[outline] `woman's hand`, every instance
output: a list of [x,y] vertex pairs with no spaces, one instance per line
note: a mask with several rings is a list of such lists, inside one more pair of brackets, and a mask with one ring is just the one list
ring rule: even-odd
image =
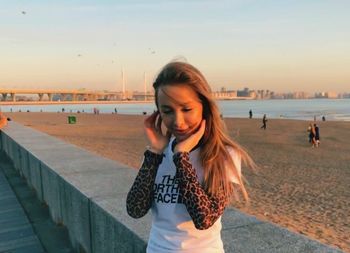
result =
[[203,119],[201,122],[199,129],[194,133],[191,135],[186,139],[176,144],[175,148],[174,149],[174,153],[181,152],[190,152],[199,142],[204,134],[205,130],[206,121]]
[[169,142],[171,135],[171,133],[167,130],[165,136],[163,133],[161,128],[162,122],[162,120],[158,111],[157,111],[145,119],[144,123],[145,133],[150,145],[150,151],[154,152],[155,153],[162,154],[164,150],[167,146]]

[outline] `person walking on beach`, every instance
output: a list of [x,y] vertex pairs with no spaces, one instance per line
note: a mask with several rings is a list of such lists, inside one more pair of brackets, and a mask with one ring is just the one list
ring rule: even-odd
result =
[[267,124],[266,126],[267,121],[266,114],[264,114],[262,121],[263,125],[259,128],[266,130]]
[[249,118],[252,119],[253,115],[252,110],[250,108],[249,114]]
[[319,147],[320,143],[320,137],[319,128],[317,124],[314,124],[315,140],[315,146],[318,147]]
[[310,123],[307,130],[308,133],[309,143],[312,143],[313,138],[312,127],[312,123]]
[[316,134],[315,125],[317,124],[313,124],[311,122],[308,129],[309,133],[309,142],[311,142],[313,148],[316,147],[317,147],[316,140]]
[[152,214],[152,224],[146,252],[150,253],[167,252],[188,252],[195,253],[224,252],[223,245],[220,234],[222,214],[237,190],[241,191],[244,198],[248,199],[241,175],[241,159],[254,168],[254,163],[250,157],[238,144],[231,140],[225,131],[224,122],[220,118],[220,112],[211,94],[210,87],[201,72],[191,65],[183,62],[172,62],[164,66],[153,84],[155,91],[155,103],[158,110],[144,120],[145,132],[149,145],[144,154],[144,160],[133,184],[127,196],[126,205],[128,214],[135,219],[144,216],[151,208]]

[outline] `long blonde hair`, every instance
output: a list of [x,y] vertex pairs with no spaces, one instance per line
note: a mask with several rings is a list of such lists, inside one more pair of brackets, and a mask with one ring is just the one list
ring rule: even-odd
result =
[[239,186],[245,199],[248,200],[248,195],[239,172],[229,152],[228,147],[233,148],[236,154],[241,157],[243,161],[251,167],[256,167],[250,156],[238,144],[231,140],[226,131],[224,122],[221,118],[219,110],[212,96],[211,90],[205,78],[198,69],[188,63],[180,62],[170,62],[161,70],[153,84],[155,91],[155,102],[158,108],[158,91],[161,86],[184,84],[192,88],[197,94],[203,105],[203,117],[206,121],[206,130],[201,141],[200,158],[204,171],[204,188],[210,195],[215,195],[223,192],[230,199],[235,192],[227,166],[233,175],[239,180]]

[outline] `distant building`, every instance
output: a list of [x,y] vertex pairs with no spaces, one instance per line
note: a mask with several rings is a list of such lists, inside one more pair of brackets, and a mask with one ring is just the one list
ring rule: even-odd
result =
[[310,97],[310,96],[307,92],[299,91],[298,92],[294,92],[293,94],[293,98],[296,99],[306,99]]
[[249,88],[245,88],[242,90],[238,90],[237,93],[237,97],[249,97],[249,92],[250,92]]
[[284,99],[285,97],[283,93],[274,93],[271,95],[271,99]]
[[313,97],[318,98],[326,98],[325,93],[326,92],[318,92],[320,93],[315,93],[315,96]]
[[340,95],[340,98],[350,98],[350,93],[344,93]]
[[333,99],[338,97],[338,94],[335,92],[329,91],[331,92],[326,92],[326,97],[328,98],[332,98]]
[[221,91],[217,91],[212,93],[213,97],[216,99],[233,99],[237,98],[237,91],[232,90],[226,91],[226,89],[221,89]]
[[337,98],[338,96],[339,95],[335,92],[330,91],[328,92],[323,92],[315,93],[315,98]]
[[249,97],[252,99],[256,99],[257,97],[257,95],[255,91],[249,91]]

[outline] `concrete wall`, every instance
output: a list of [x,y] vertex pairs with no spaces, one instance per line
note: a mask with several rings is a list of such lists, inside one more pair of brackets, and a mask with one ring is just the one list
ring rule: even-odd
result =
[[[137,252],[145,252],[146,245],[150,228],[150,215],[138,220],[134,220],[127,215],[125,205],[126,195],[136,175],[136,171],[122,164],[109,160],[40,132],[10,121],[8,126],[1,133],[1,142],[0,146],[12,160],[16,169],[26,178],[29,185],[34,188],[39,199],[48,205],[52,219],[59,224],[64,224],[68,229],[73,246],[77,251],[90,253]],[[253,217],[243,214],[236,210],[228,208],[223,217],[223,230],[222,235],[226,252],[285,252],[341,252],[300,235],[295,234],[272,224],[260,221]]]

